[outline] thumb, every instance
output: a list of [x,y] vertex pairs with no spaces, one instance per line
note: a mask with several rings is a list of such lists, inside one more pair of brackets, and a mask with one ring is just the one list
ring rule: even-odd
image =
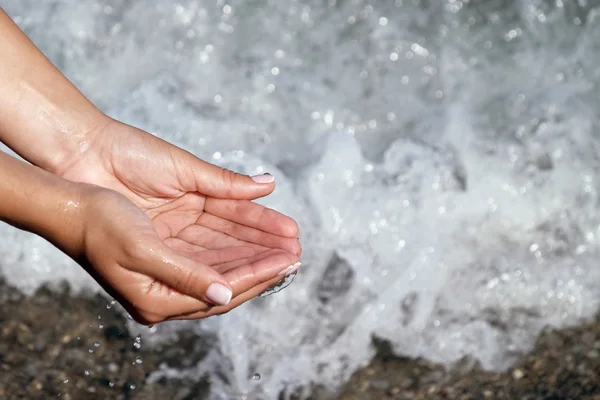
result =
[[157,251],[148,251],[143,259],[138,259],[135,266],[128,268],[156,279],[184,294],[207,303],[219,306],[227,305],[232,297],[232,289],[228,281],[220,274],[212,268],[181,255],[164,245]]
[[189,180],[190,187],[183,189],[196,191],[215,198],[238,199],[244,199],[251,200],[266,196],[273,192],[275,188],[275,180],[273,176],[269,174],[258,175],[250,177],[215,165],[202,160],[190,154],[190,158],[189,163],[191,176]]

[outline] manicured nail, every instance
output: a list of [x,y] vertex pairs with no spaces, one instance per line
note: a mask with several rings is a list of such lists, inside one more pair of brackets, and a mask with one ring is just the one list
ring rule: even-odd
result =
[[217,305],[226,305],[230,302],[232,295],[232,291],[225,286],[219,283],[212,283],[209,287],[206,292],[206,297],[213,303]]
[[271,183],[275,180],[273,176],[268,173],[264,173],[266,174],[253,176],[251,178],[254,182],[259,183]]
[[300,266],[302,265],[301,262],[294,263],[296,264],[290,266],[278,273],[278,276],[282,276],[280,275],[286,276],[291,274],[297,271]]

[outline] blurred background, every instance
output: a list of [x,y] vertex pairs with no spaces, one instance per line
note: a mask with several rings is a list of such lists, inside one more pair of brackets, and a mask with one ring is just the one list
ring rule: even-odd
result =
[[553,392],[575,399],[600,392],[600,330],[594,319],[600,300],[598,177],[600,163],[598,79],[600,75],[600,2],[593,0],[227,0],[0,0],[0,5],[52,61],[77,87],[107,114],[155,134],[211,162],[248,174],[269,172],[277,178],[278,190],[260,202],[293,216],[302,227],[303,266],[292,285],[275,295],[255,300],[223,316],[202,321],[165,323],[149,329],[137,325],[78,267],[42,239],[0,225],[0,367],[0,395],[32,398],[211,399],[439,398],[549,398]]

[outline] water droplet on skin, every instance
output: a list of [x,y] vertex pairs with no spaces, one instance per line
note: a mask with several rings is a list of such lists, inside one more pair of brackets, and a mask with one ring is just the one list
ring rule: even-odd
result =
[[257,373],[256,373],[252,376],[252,380],[259,380],[261,379],[261,375]]

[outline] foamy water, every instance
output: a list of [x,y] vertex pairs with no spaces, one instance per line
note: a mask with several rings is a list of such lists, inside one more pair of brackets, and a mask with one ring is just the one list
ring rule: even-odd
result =
[[[301,224],[304,266],[291,286],[276,295],[254,301],[222,317],[182,324],[164,324],[151,331],[133,326],[147,344],[162,340],[180,328],[218,337],[218,344],[202,363],[188,370],[159,370],[150,377],[210,375],[213,399],[274,398],[280,392],[308,391],[311,383],[335,388],[372,357],[371,336],[389,340],[398,354],[425,358],[449,364],[467,354],[479,360],[486,369],[505,369],[518,353],[529,349],[541,327],[574,324],[598,311],[600,295],[598,194],[600,157],[597,81],[600,76],[600,17],[592,1],[458,1],[394,0],[384,1],[329,0],[179,1],[5,0],[0,3],[60,69],[109,115],[154,133],[202,157],[245,173],[271,172],[278,180],[277,192],[261,202],[293,216]],[[30,293],[43,282],[68,279],[75,288],[99,288],[85,273],[42,240],[3,225],[0,229],[0,267],[9,282]]]

